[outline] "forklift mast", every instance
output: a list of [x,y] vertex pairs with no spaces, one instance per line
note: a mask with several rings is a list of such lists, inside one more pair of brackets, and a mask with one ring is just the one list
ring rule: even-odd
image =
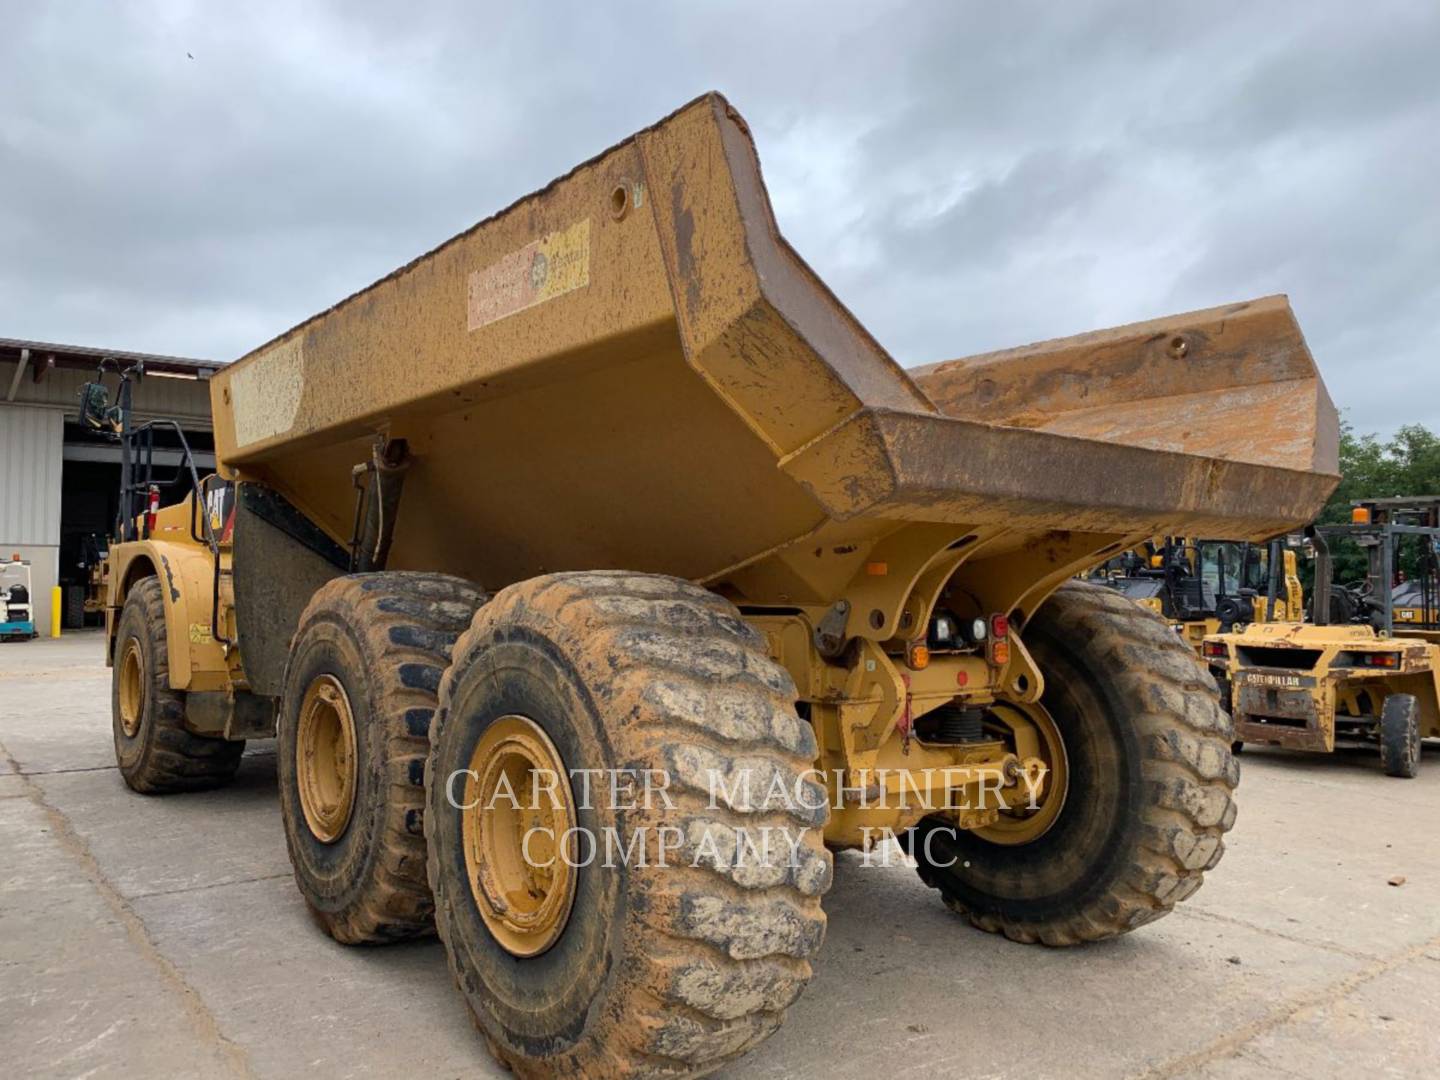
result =
[[1366,552],[1368,567],[1366,582],[1360,592],[1361,606],[1370,612],[1356,611],[1358,621],[1369,622],[1388,636],[1394,632],[1395,590],[1398,557],[1407,541],[1414,542],[1420,600],[1420,619],[1407,623],[1407,629],[1440,630],[1434,618],[1440,597],[1440,564],[1437,560],[1436,541],[1440,536],[1440,496],[1419,496],[1355,501],[1349,524],[1311,526],[1306,532],[1316,549],[1315,594],[1315,623],[1327,626],[1331,620],[1331,599],[1334,588],[1334,559],[1330,541],[1349,538]]

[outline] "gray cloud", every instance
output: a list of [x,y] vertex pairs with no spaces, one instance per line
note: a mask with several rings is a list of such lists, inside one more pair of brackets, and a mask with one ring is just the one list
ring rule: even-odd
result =
[[1440,306],[1440,7],[1430,2],[1159,5],[1136,3],[736,4],[397,5],[382,3],[96,6],[0,3],[0,333],[229,359],[372,280],[707,88],[723,89],[753,124],[782,228],[902,363],[919,363],[1271,292],[1288,291],[1337,400],[1360,429],[1385,431],[1412,419],[1440,429],[1440,371],[1430,317]]

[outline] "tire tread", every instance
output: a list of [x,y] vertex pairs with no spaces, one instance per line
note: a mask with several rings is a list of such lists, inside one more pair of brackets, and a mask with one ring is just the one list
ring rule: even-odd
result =
[[[424,789],[410,783],[410,762],[428,755],[428,740],[411,731],[412,711],[437,707],[435,690],[450,659],[450,651],[475,610],[487,600],[483,591],[464,579],[436,573],[386,571],[337,577],[316,590],[297,623],[296,642],[315,619],[342,620],[361,643],[374,689],[373,721],[385,726],[385,823],[376,835],[377,850],[370,864],[370,876],[353,904],[341,912],[322,911],[306,896],[313,915],[334,939],[349,944],[389,942],[433,934],[433,903],[426,873],[424,831],[412,831],[408,824],[424,813]],[[296,876],[303,895],[306,886],[297,862]]]
[[[1102,897],[1043,924],[970,911],[954,895],[945,895],[946,904],[978,928],[1022,942],[1066,946],[1111,938],[1163,916],[1200,887],[1205,872],[1217,865],[1224,851],[1224,835],[1234,824],[1239,768],[1231,750],[1232,730],[1229,716],[1221,709],[1215,680],[1193,652],[1162,620],[1112,591],[1086,583],[1070,581],[1058,589],[1036,616],[1048,620],[1056,633],[1090,642],[1091,656],[1102,658],[1103,668],[1094,675],[1114,682],[1120,699],[1141,704],[1133,721],[1139,737],[1144,792],[1139,835],[1129,864]],[[929,882],[946,893],[938,876]]]
[[[146,733],[149,740],[133,768],[119,767],[126,784],[141,794],[162,794],[208,790],[230,783],[239,767],[246,742],[199,735],[185,727],[185,692],[169,688],[168,634],[160,579],[152,576],[140,580],[128,593],[121,617],[122,627],[130,610],[136,610],[147,639],[145,653],[153,670],[142,674],[149,680],[147,695],[151,715]],[[120,728],[117,714],[115,725],[118,740]],[[119,679],[118,658],[114,678]]]
[[[819,902],[832,877],[831,857],[820,840],[826,810],[798,818],[743,794],[735,799],[697,800],[693,784],[676,787],[676,815],[686,835],[678,866],[641,871],[644,902],[633,907],[642,928],[625,939],[633,945],[621,980],[604,1009],[612,1029],[606,1042],[582,1041],[570,1053],[564,1068],[596,1076],[697,1076],[743,1054],[779,1027],[785,1010],[811,978],[810,960],[824,938],[825,918]],[[618,762],[632,768],[674,770],[676,765],[766,769],[798,786],[815,761],[815,736],[793,711],[796,692],[788,673],[767,655],[761,635],[724,599],[679,579],[623,572],[578,572],[547,575],[501,590],[456,644],[455,663],[442,685],[432,744],[442,737],[453,683],[499,626],[525,624],[564,640],[591,686],[603,685],[612,726],[606,730]],[[765,858],[740,864],[724,840],[745,825],[759,821],[804,832],[795,869]],[[490,1037],[491,1050],[520,1077],[551,1075],[552,1064],[528,1060]],[[460,950],[446,947],[452,973],[463,994],[476,980]],[[690,865],[691,844],[709,833],[720,855]],[[433,845],[428,856],[432,887],[442,896],[441,861]],[[443,914],[437,921],[442,939],[448,934]]]

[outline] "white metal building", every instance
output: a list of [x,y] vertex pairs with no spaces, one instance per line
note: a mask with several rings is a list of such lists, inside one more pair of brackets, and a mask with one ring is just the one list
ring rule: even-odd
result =
[[[109,357],[125,366],[143,364],[144,373],[134,387],[134,419],[170,418],[179,422],[203,472],[214,468],[208,378],[217,366],[216,362],[0,338],[0,560],[16,554],[31,562],[35,623],[42,633],[49,633],[52,590],[56,583],[73,587],[86,579],[81,564],[86,537],[110,535],[118,508],[121,451],[117,442],[78,424],[79,389],[84,382],[94,380],[101,359]],[[173,432],[159,432],[156,438],[155,464],[174,468],[182,459]],[[102,378],[114,396],[119,381],[112,370]]]

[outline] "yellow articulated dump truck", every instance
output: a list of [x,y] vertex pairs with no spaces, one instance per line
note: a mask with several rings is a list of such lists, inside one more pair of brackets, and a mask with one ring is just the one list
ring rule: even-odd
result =
[[211,382],[218,475],[180,505],[153,512],[111,554],[109,646],[115,673],[115,743],[125,779],[142,792],[219,784],[237,768],[239,739],[277,733],[280,800],[297,884],[319,921],[341,942],[380,942],[439,930],[457,983],[492,1051],[523,1077],[703,1074],[767,1038],[806,983],[823,936],[832,853],[898,837],[946,903],[972,923],[1020,941],[1064,945],[1119,935],[1169,912],[1220,859],[1238,774],[1213,681],[1167,624],[1109,590],[1071,579],[1150,535],[1185,532],[1261,539],[1311,519],[1335,483],[1337,419],[1286,301],[1272,298],[905,372],[779,235],[746,123],[720,96],[705,96],[220,371]]

